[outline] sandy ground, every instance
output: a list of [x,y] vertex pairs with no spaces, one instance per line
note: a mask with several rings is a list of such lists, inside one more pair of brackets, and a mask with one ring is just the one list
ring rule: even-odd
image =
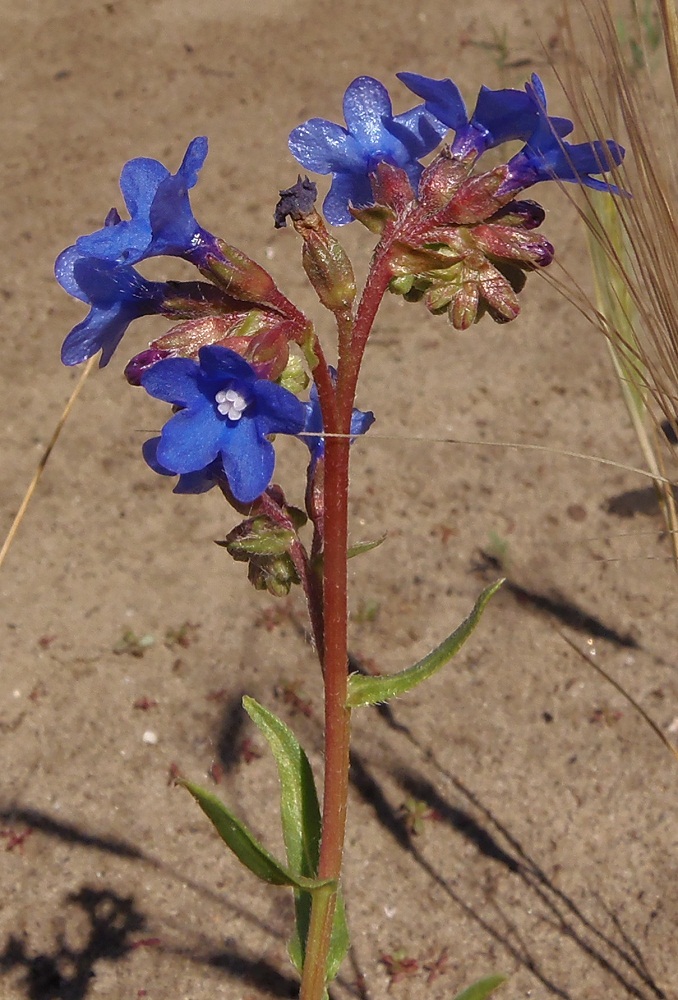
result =
[[[487,322],[462,336],[416,307],[386,301],[367,357],[360,400],[379,417],[372,435],[354,449],[353,537],[389,536],[386,545],[353,564],[352,648],[382,670],[398,669],[427,651],[461,619],[492,572],[481,557],[495,535],[508,544],[510,581],[455,664],[385,715],[366,709],[357,718],[345,885],[354,946],[332,994],[338,997],[449,998],[471,980],[497,970],[512,976],[500,996],[592,1000],[678,997],[675,771],[666,750],[622,698],[571,651],[561,629],[626,686],[667,732],[677,713],[675,583],[655,510],[643,479],[613,467],[561,457],[556,449],[579,450],[633,465],[640,461],[599,337],[547,283],[534,278],[523,297],[524,316],[507,328]],[[0,996],[8,999],[208,1000],[295,995],[285,951],[292,910],[284,891],[263,889],[231,859],[187,796],[167,781],[173,767],[216,788],[275,850],[279,845],[275,767],[238,706],[244,691],[270,706],[296,727],[319,774],[321,704],[316,664],[299,631],[301,598],[279,603],[250,591],[241,569],[213,544],[235,521],[218,496],[178,497],[140,461],[139,447],[165,411],[122,381],[121,363],[161,330],[150,321],[133,329],[116,361],[88,382],[2,573]],[[457,79],[471,100],[478,86],[520,86],[535,68],[551,83],[555,111],[567,112],[544,58],[540,38],[563,56],[555,9],[518,0],[406,4],[277,0],[24,1],[2,1],[2,211],[4,237],[2,407],[5,437],[0,507],[6,528],[78,373],[59,367],[58,345],[83,312],[52,281],[55,254],[119,203],[120,165],[134,155],[156,156],[175,169],[190,138],[207,133],[212,148],[192,203],[203,224],[266,263],[292,299],[325,323],[301,272],[294,234],[271,229],[276,193],[297,177],[285,140],[290,129],[313,114],[337,119],[345,85],[362,72],[391,83],[399,68]],[[544,228],[569,266],[585,278],[583,239],[571,207],[556,189],[543,193],[551,212]],[[282,478],[298,499],[306,449],[291,441],[278,454]],[[449,437],[536,443],[553,452],[435,443]],[[367,262],[371,237],[356,224],[342,234],[355,260]],[[422,833],[409,834],[400,806],[412,798],[426,803]],[[414,974],[394,982],[384,957],[416,959]],[[129,632],[154,640],[136,657],[121,640]]]

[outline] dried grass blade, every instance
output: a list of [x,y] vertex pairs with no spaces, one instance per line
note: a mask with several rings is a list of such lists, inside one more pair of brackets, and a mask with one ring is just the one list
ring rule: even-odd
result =
[[92,357],[86,364],[56,425],[49,442],[44,451],[37,465],[33,476],[10,527],[0,551],[0,567],[2,566],[37,486],[43,473],[49,458],[76,400],[82,389],[87,378],[96,360]]

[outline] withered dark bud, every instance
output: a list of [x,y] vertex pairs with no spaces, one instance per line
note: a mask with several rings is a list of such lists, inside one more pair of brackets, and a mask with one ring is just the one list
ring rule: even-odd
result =
[[274,224],[276,229],[286,227],[288,217],[295,221],[299,221],[314,211],[315,202],[317,198],[317,186],[306,176],[303,180],[299,174],[295,185],[279,192],[280,198],[274,212]]

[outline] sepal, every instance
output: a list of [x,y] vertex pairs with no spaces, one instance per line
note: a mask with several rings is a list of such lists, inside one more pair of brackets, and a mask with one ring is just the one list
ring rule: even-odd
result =
[[375,171],[370,178],[376,206],[384,206],[393,211],[396,217],[402,216],[405,212],[415,201],[415,194],[406,171],[385,161],[381,161],[377,166]]
[[381,236],[389,223],[395,222],[396,218],[396,214],[385,205],[376,205],[365,208],[357,208],[353,206],[349,207],[350,214],[370,231],[377,236]]
[[422,203],[428,210],[435,211],[442,208],[449,203],[458,191],[461,185],[468,177],[476,158],[475,155],[463,157],[453,156],[449,148],[445,146],[432,162],[424,170],[419,185],[419,196]]
[[500,189],[508,174],[508,167],[504,164],[491,171],[471,177],[462,184],[452,199],[431,218],[436,224],[471,225],[486,220],[514,199],[514,193],[500,194]]

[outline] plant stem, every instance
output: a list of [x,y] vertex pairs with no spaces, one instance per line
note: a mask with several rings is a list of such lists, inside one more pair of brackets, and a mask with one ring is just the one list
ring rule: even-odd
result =
[[[322,837],[318,877],[331,879],[338,883],[341,869],[347,805],[350,733],[350,711],[346,708],[347,692],[347,583],[346,560],[348,533],[348,438],[329,438],[325,444],[325,534],[324,557],[324,619],[325,635],[323,665],[325,688],[325,770]],[[300,998],[304,1000],[321,1000],[325,990],[325,974],[336,902],[336,890],[314,893]]]
[[349,476],[349,442],[351,418],[360,366],[369,334],[390,277],[386,255],[375,256],[352,329],[345,320],[340,326],[340,344],[334,412],[327,412],[321,395],[324,424],[327,433],[341,436],[325,438],[323,594],[324,608],[325,768],[321,845],[318,878],[333,880],[334,887],[314,893],[299,1000],[322,1000],[326,987],[326,969],[341,869],[345,832],[349,779],[350,711],[346,706],[348,681],[348,610],[347,577]]

